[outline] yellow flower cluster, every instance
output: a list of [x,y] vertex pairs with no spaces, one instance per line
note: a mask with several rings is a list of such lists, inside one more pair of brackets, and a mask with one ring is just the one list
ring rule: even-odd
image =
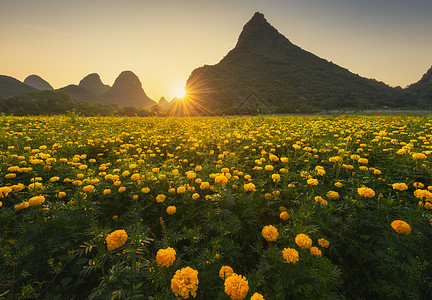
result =
[[250,182],[251,183],[244,184],[244,190],[247,191],[255,191],[256,189],[256,188],[255,184],[254,184]]
[[194,268],[186,267],[176,271],[171,281],[171,288],[176,297],[180,296],[188,300],[189,296],[196,297],[196,290],[197,292],[199,282],[198,277],[198,271],[193,269]]
[[280,218],[285,221],[289,219],[290,219],[290,215],[287,213],[289,212],[283,211],[280,213]]
[[107,249],[109,250],[113,250],[118,248],[124,245],[126,242],[128,238],[128,236],[125,230],[121,229],[122,230],[117,230],[109,234],[106,238]]
[[391,226],[397,233],[401,234],[408,235],[411,233],[411,228],[409,224],[404,221],[400,220],[396,220],[391,223]]
[[162,267],[167,267],[171,266],[174,262],[176,258],[176,252],[173,248],[169,247],[167,248],[158,250],[156,257],[156,261],[159,266]]
[[312,244],[312,240],[305,234],[298,234],[295,239],[295,243],[300,247],[304,249],[308,249],[311,248]]
[[371,188],[365,187],[362,187],[358,188],[358,194],[363,197],[367,198],[371,198],[375,196],[375,192]]
[[313,186],[319,185],[317,184],[319,183],[317,179],[316,179],[311,178],[307,180],[307,184]]
[[225,293],[229,295],[230,296],[232,300],[241,300],[245,298],[249,290],[249,287],[248,282],[244,276],[240,275],[234,273],[234,274],[225,279],[224,288],[225,286]]
[[267,225],[269,226],[264,226],[262,230],[262,236],[268,241],[276,241],[279,235],[277,229],[272,225]]

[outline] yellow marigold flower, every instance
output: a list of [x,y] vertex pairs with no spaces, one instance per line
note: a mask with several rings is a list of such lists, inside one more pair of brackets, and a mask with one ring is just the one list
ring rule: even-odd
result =
[[403,155],[407,153],[407,150],[403,148],[401,149],[400,149],[395,153],[398,155]]
[[149,187],[145,187],[141,189],[141,192],[145,194],[149,193],[150,192],[150,188]]
[[180,296],[186,299],[191,295],[196,298],[196,292],[198,288],[198,282],[199,284],[198,275],[198,271],[195,270],[189,267],[188,267],[177,270],[171,281],[171,288],[176,297]]
[[284,258],[286,263],[295,263],[299,261],[299,255],[298,251],[292,248],[284,248],[282,251],[283,258]]
[[92,185],[86,185],[88,186],[84,186],[83,189],[84,192],[91,192],[96,188]]
[[233,274],[226,279],[224,284],[225,288],[225,293],[229,295],[230,296],[232,300],[241,300],[245,298],[247,294],[249,289],[248,282],[244,276],[236,274]]
[[37,206],[42,205],[43,202],[44,204],[45,198],[44,196],[33,196],[35,197],[31,197],[28,201],[29,205],[32,206]]
[[14,208],[16,211],[24,209],[29,207],[29,203],[27,202],[22,202],[22,203],[15,205]]
[[16,174],[14,173],[9,173],[5,175],[4,178],[7,179],[11,179],[16,177]]
[[14,190],[10,187],[0,187],[0,198],[2,198],[8,196],[8,194],[12,192]]
[[343,186],[344,185],[340,182],[337,182],[333,185],[338,188],[342,188]]
[[359,160],[358,158],[358,162],[362,164],[368,164],[368,159],[364,158],[360,158]]
[[391,223],[391,226],[397,233],[402,234],[409,235],[411,232],[411,228],[409,224],[404,221],[400,220],[396,220]]
[[158,202],[160,203],[165,201],[166,197],[164,194],[160,194],[156,196],[156,198],[157,202]]
[[280,213],[281,212],[287,211],[287,208],[284,206],[280,206],[279,209]]
[[264,169],[267,171],[273,171],[274,169],[275,168],[271,165],[266,165]]
[[141,178],[140,174],[136,173],[135,173],[131,176],[131,180],[135,181],[140,179]]
[[197,175],[196,173],[192,171],[188,171],[187,173],[186,171],[187,178],[193,180],[191,179],[195,179]]
[[424,207],[424,208],[429,210],[432,209],[432,203],[428,202],[425,202],[423,206],[423,202],[421,201],[419,201],[418,204],[419,206]]
[[279,159],[276,155],[270,154],[269,157],[270,160],[274,162],[280,161],[279,160]]
[[414,181],[413,186],[418,189],[422,189],[424,186],[424,184],[420,182],[415,182]]
[[222,183],[220,184],[224,185],[228,182],[228,178],[223,175],[218,175],[213,179],[215,179],[215,183]]
[[312,240],[305,234],[298,234],[295,239],[295,243],[300,247],[304,249],[308,249],[311,248],[312,244]]
[[341,160],[341,157],[339,156],[334,156],[329,158],[329,162],[337,162]]
[[282,157],[280,158],[281,162],[286,163],[288,162],[288,158],[286,157]]
[[134,200],[138,200],[139,196],[137,195],[133,195],[132,198]]
[[120,193],[122,193],[126,191],[126,187],[123,187],[123,186],[119,188],[118,191]]
[[276,182],[280,182],[281,178],[280,180],[280,175],[278,174],[272,174],[271,176],[273,181]]
[[62,191],[61,191],[55,196],[58,198],[62,198],[66,196],[66,193]]
[[280,213],[280,217],[282,220],[286,220],[290,219],[290,215],[285,211],[283,211]]
[[318,184],[318,180],[316,179],[311,178],[307,180],[307,184],[313,186],[319,185]]
[[129,167],[130,169],[134,169],[138,167],[137,166],[136,164],[130,164]]
[[417,189],[418,190],[414,191],[414,196],[419,199],[432,202],[432,194],[431,192],[427,190]]
[[192,199],[195,200],[199,198],[201,196],[197,193],[195,193],[192,195]]
[[210,183],[208,182],[202,182],[200,185],[200,189],[203,190],[208,189],[210,187]]
[[272,225],[267,225],[269,226],[264,226],[262,230],[262,236],[268,241],[276,241],[279,235],[277,229]]
[[179,187],[178,187],[176,191],[178,193],[176,194],[181,194],[186,192],[186,187],[185,186],[181,186]]
[[234,273],[233,269],[229,266],[224,265],[224,266],[221,267],[219,271],[219,277],[223,280],[224,280],[230,276],[234,274]]
[[319,239],[318,240],[319,247],[320,246],[324,248],[328,248],[329,246],[329,241],[323,238],[321,238]]
[[310,250],[311,255],[317,256],[321,256],[322,255],[322,251],[318,249],[318,248],[314,246],[315,247],[311,247]]
[[340,198],[339,193],[335,191],[328,191],[326,195],[327,198],[331,199],[336,200]]
[[117,230],[109,234],[106,238],[107,249],[109,250],[113,250],[122,246],[125,244],[128,238],[128,236],[125,230],[121,229],[122,230]]
[[244,190],[247,191],[254,191],[256,190],[256,186],[251,182],[250,183],[244,184]]
[[413,159],[420,160],[426,159],[428,157],[425,154],[421,153],[413,153],[412,156]]
[[0,200],[0,208],[3,204]]
[[111,193],[111,189],[104,189],[103,194],[103,195],[107,195]]
[[50,178],[50,182],[55,182],[60,180],[60,177],[56,176]]
[[172,214],[176,213],[176,207],[174,206],[168,206],[166,210],[166,213],[169,215],[174,215]]
[[358,194],[363,197],[367,198],[371,198],[375,196],[375,192],[370,188],[366,187],[362,187],[358,188]]
[[158,250],[156,257],[156,261],[159,266],[162,267],[167,267],[171,266],[174,262],[176,258],[176,252],[173,248],[169,247],[167,248]]
[[404,183],[394,183],[393,185],[392,183],[392,188],[395,190],[403,191],[408,189],[408,186]]
[[252,295],[251,300],[265,300],[263,296],[260,294],[256,292]]

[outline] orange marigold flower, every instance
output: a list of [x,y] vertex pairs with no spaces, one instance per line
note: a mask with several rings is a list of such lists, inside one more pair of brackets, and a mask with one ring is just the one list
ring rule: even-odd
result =
[[44,196],[33,196],[35,197],[31,197],[28,201],[29,205],[32,206],[37,206],[42,205],[43,202],[44,204],[45,198]]
[[198,275],[198,271],[193,269],[189,267],[185,267],[176,271],[171,281],[171,288],[176,297],[180,296],[186,299],[188,299],[190,295],[196,298],[196,292],[198,288],[198,282],[199,284]]
[[106,239],[107,249],[109,250],[113,250],[122,246],[125,244],[128,238],[128,236],[125,230],[121,229],[122,230],[117,230],[109,234]]
[[226,279],[224,284],[225,288],[225,293],[229,295],[230,296],[232,300],[241,300],[245,298],[247,294],[249,289],[248,282],[244,276],[236,274],[233,274]]
[[251,300],[265,300],[263,296],[260,294],[256,292],[252,295]]
[[221,267],[219,271],[219,277],[224,280],[230,276],[234,274],[234,273],[233,269],[229,266],[224,265],[224,266]]
[[411,228],[409,224],[404,221],[400,220],[396,220],[391,223],[391,227],[398,233],[407,235],[411,233]]
[[278,237],[278,232],[276,228],[272,225],[267,225],[269,226],[264,226],[264,228],[262,230],[262,236],[268,241],[276,241]]
[[285,221],[289,219],[290,219],[290,215],[285,211],[282,211],[280,214],[280,218]]
[[321,238],[319,239],[318,240],[319,247],[320,246],[324,248],[328,248],[329,246],[329,241],[323,238]]
[[403,191],[408,189],[408,186],[404,183],[394,183],[393,185],[392,183],[392,188],[395,190]]
[[286,263],[295,263],[299,261],[299,255],[298,251],[292,248],[285,248],[282,251],[283,258],[284,258]]
[[327,198],[335,200],[339,199],[339,197],[340,197],[338,192],[334,191],[328,191],[326,195]]
[[311,248],[312,244],[312,240],[305,234],[298,234],[295,239],[295,243],[300,247],[304,249],[308,249]]
[[370,188],[366,187],[362,187],[358,188],[358,194],[363,197],[367,198],[371,198],[375,196],[375,192]]
[[160,194],[157,196],[156,197],[157,202],[158,202],[160,203],[165,201],[166,197],[164,194]]
[[174,206],[168,206],[166,210],[166,213],[170,215],[173,215],[176,211],[176,207]]
[[314,246],[315,247],[311,247],[310,250],[311,255],[317,256],[321,256],[322,255],[322,251],[318,249],[318,248]]
[[174,262],[176,258],[176,252],[173,248],[169,247],[167,248],[158,250],[156,257],[156,261],[159,266],[162,267],[167,267],[171,266]]

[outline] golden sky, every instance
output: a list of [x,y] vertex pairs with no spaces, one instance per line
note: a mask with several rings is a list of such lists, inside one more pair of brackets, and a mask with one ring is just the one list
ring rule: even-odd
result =
[[109,0],[77,0],[73,1],[53,0],[0,0],[0,74],[14,77],[22,81],[30,74],[37,74],[46,80],[55,88],[77,83],[89,73],[98,73],[105,84],[112,85],[116,77],[124,70],[131,70],[139,77],[148,96],[157,101],[163,96],[169,100],[178,95],[178,90],[183,87],[192,70],[205,64],[216,64],[234,47],[244,24],[258,11],[264,14],[269,23],[292,42],[302,48],[364,77],[373,78],[393,86],[405,86],[417,81],[432,66],[432,17],[432,0],[361,0],[222,0],[216,1],[194,0],[162,0],[158,1],[134,0],[113,1]]

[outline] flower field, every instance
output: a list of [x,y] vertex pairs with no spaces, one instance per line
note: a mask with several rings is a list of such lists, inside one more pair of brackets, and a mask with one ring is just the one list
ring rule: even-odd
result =
[[81,117],[70,114],[56,117],[24,117],[0,116],[0,167],[0,299],[317,299],[428,299],[432,299],[432,117],[425,115],[401,116],[333,116],[194,118],[149,118]]

